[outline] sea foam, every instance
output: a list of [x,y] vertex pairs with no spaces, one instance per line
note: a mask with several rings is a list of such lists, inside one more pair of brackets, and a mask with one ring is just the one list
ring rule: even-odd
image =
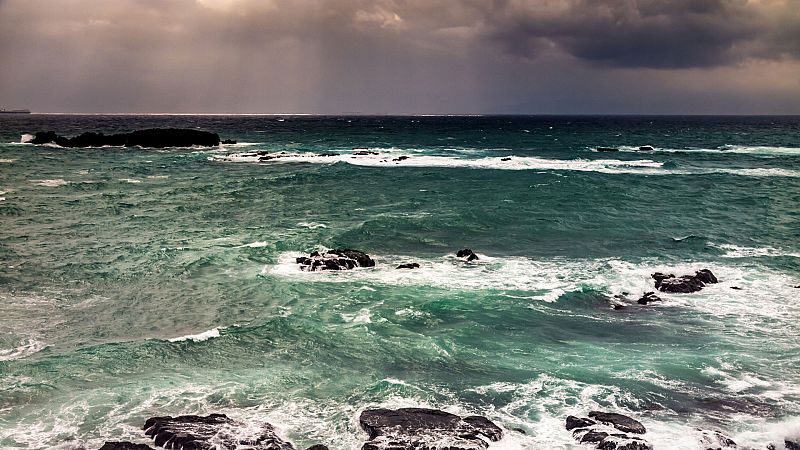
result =
[[167,341],[174,342],[180,342],[189,340],[194,342],[198,342],[205,341],[212,338],[220,337],[220,331],[226,328],[224,327],[216,327],[201,333],[189,335],[182,336],[169,339]]

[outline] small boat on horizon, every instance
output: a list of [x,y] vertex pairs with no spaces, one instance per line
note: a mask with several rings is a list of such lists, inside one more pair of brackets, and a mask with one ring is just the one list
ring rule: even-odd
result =
[[15,109],[9,110],[2,108],[0,108],[0,114],[31,114],[31,111],[27,109]]

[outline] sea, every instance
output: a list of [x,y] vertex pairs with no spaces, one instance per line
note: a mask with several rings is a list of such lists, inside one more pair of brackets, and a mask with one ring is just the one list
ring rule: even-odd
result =
[[[322,442],[332,449],[357,450],[367,438],[357,419],[365,408],[427,407],[487,417],[505,429],[505,437],[489,449],[584,449],[564,427],[565,417],[596,410],[620,412],[642,421],[654,449],[706,449],[701,430],[720,431],[745,449],[800,438],[800,116],[574,116],[30,115],[0,118],[0,449],[95,449],[110,440],[148,443],[141,426],[149,416],[222,413],[245,423],[268,422],[299,448]],[[109,133],[168,127],[206,129],[238,143],[209,148],[63,148],[29,143],[32,133],[51,130],[70,137],[88,130]],[[346,271],[300,271],[296,257],[337,247],[368,252],[377,266]],[[635,300],[655,287],[651,273],[691,274],[707,267],[720,281],[692,294],[656,293],[663,300],[640,306]],[[480,259],[465,263],[455,252],[471,248]],[[395,269],[402,263],[419,263],[419,269]]]

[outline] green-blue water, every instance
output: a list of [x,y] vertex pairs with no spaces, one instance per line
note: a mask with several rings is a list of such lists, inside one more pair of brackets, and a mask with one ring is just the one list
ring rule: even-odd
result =
[[[355,418],[367,406],[427,406],[485,415],[509,430],[495,449],[580,448],[563,426],[564,416],[601,408],[632,414],[646,424],[655,448],[701,448],[695,427],[721,430],[743,445],[759,446],[800,435],[800,201],[800,117],[437,117],[65,116],[32,115],[0,117],[0,448],[97,448],[106,440],[144,441],[139,427],[149,416],[220,412],[248,421],[267,420],[298,446],[322,442],[334,449],[358,449],[365,436]],[[153,127],[201,127],[241,143],[214,149],[67,149],[19,144],[22,134],[50,129],[69,136],[88,131],[116,132]],[[695,294],[663,294],[663,303],[612,310],[612,297],[627,291],[632,301],[653,288],[651,272],[689,273],[707,266],[722,280]],[[344,273],[299,272],[293,257],[321,248],[359,248],[377,260],[377,267]],[[302,155],[258,164],[256,150]],[[483,257],[468,266],[453,257],[466,246]],[[394,270],[402,262],[420,262],[418,271]],[[616,146],[620,153],[594,153],[597,146]],[[640,145],[653,145],[655,151],[637,152]],[[353,155],[367,149],[380,155]]]

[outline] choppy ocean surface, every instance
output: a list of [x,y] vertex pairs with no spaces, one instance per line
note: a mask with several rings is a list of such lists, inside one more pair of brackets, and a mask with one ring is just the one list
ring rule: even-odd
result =
[[[425,406],[487,416],[508,431],[491,449],[582,449],[564,428],[564,418],[598,408],[626,413],[644,422],[655,449],[703,449],[697,428],[723,431],[741,446],[760,447],[800,435],[800,127],[800,117],[420,117],[102,116],[34,115],[0,118],[0,449],[96,449],[106,440],[144,441],[140,427],[148,416],[220,412],[247,421],[267,420],[299,447],[322,441],[333,449],[358,449],[366,437],[356,418],[365,407]],[[199,127],[240,143],[211,149],[94,148],[67,149],[21,143],[26,133],[51,130],[70,136],[86,131],[120,132],[152,127]],[[340,247],[361,249],[376,259],[377,267],[338,273],[300,272],[293,258],[320,249]],[[634,299],[653,288],[652,272],[690,273],[709,267],[721,281],[693,294],[660,294],[664,301],[640,307]],[[468,246],[482,258],[465,265],[453,253]],[[635,304],[615,311],[610,304],[627,292]],[[284,153],[281,158],[259,162],[258,152]],[[420,270],[395,270],[403,262],[419,262]],[[620,148],[619,152],[597,153],[599,146]]]

